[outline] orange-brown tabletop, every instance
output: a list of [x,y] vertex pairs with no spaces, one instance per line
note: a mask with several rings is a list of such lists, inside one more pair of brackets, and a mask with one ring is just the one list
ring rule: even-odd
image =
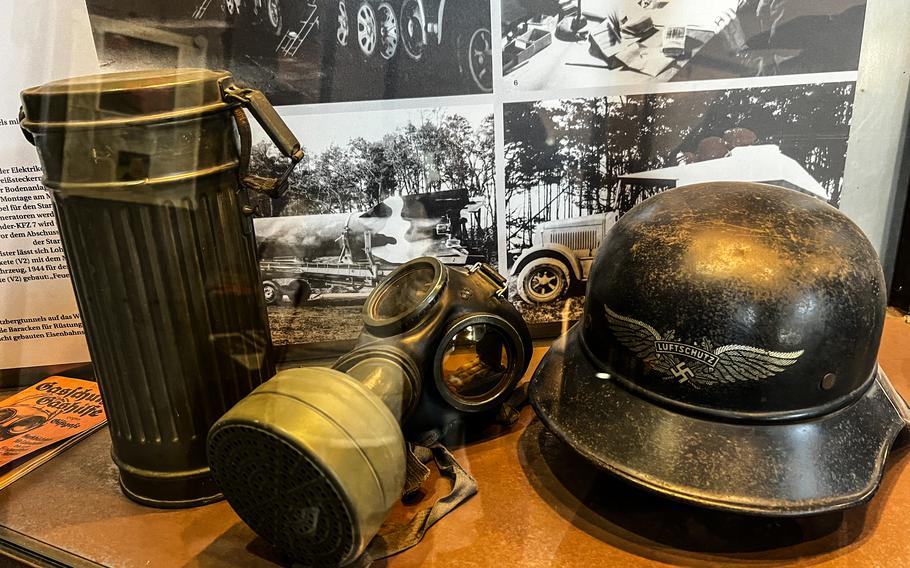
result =
[[[477,480],[479,493],[432,528],[420,545],[375,565],[395,567],[414,566],[728,566],[733,565],[910,566],[910,476],[906,435],[899,438],[888,460],[881,488],[868,504],[841,512],[803,518],[760,518],[705,510],[669,501],[633,487],[599,471],[550,435],[527,406],[516,425],[507,430],[494,430],[453,453]],[[109,457],[110,439],[105,429],[84,441],[0,493],[0,552],[40,565],[181,566],[274,566],[283,563],[274,550],[246,527],[225,502],[187,510],[155,510],[135,504],[122,495],[117,484],[117,471]],[[897,314],[888,314],[880,357],[881,364],[899,392],[910,399],[910,326]],[[390,521],[403,521],[448,489],[445,481],[434,477],[435,487],[422,501],[394,509]],[[536,349],[533,367],[546,350]]]

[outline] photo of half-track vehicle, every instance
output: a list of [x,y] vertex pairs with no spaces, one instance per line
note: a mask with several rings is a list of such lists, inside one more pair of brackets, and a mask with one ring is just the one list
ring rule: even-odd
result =
[[448,265],[465,266],[488,261],[472,244],[466,219],[479,209],[476,199],[468,198],[465,191],[451,190],[439,192],[389,197],[367,211],[260,218],[254,220],[265,302],[269,305],[279,305],[286,296],[291,305],[300,305],[321,292],[329,289],[354,293],[377,284],[403,263],[420,256],[431,256]]
[[444,0],[220,0],[222,10],[230,22],[238,26],[247,26],[277,39],[277,54],[292,58],[305,41],[335,42],[333,48],[356,50],[363,59],[380,63],[404,59],[412,64],[431,65],[440,63],[454,65],[466,87],[473,92],[492,92],[492,41],[489,3],[481,0],[464,0],[448,3]]

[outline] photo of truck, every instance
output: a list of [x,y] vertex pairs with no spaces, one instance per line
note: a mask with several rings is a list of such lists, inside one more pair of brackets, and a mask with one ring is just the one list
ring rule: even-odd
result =
[[[617,211],[541,222],[535,226],[532,235],[532,246],[523,250],[514,262],[510,271],[518,296],[527,304],[543,304],[555,301],[571,293],[582,294],[593,259],[604,235],[615,223],[619,216]],[[621,175],[617,177],[628,190],[646,188],[648,195],[678,186],[733,179],[782,186],[827,201],[828,197],[824,189],[803,166],[781,152],[776,144],[733,147],[723,157]]]
[[514,263],[509,275],[515,280],[516,291],[522,300],[530,304],[548,303],[561,298],[587,280],[589,270],[596,252],[603,237],[616,220],[616,213],[604,213],[544,222],[537,224],[532,236],[532,246],[524,250]]

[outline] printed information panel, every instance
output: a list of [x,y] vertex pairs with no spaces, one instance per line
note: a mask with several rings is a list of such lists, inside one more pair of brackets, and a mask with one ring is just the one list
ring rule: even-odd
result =
[[[42,173],[35,150],[24,137],[18,124],[19,91],[61,77],[99,72],[86,7],[82,3],[63,0],[29,0],[13,4],[0,15],[0,26],[9,32],[6,59],[17,64],[5,66],[4,87],[0,92],[0,368],[28,367],[85,361],[89,359],[81,323],[53,213],[50,197],[41,183]],[[38,37],[54,38],[54,41],[34,41]]]

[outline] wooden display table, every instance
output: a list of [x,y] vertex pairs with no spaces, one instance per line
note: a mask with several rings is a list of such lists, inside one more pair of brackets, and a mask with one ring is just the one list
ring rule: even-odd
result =
[[[827,566],[910,566],[910,475],[906,436],[901,437],[890,455],[881,488],[868,504],[843,512],[798,519],[759,518],[709,511],[675,503],[638,490],[598,471],[550,435],[527,407],[514,427],[457,450],[454,454],[479,482],[480,493],[431,529],[421,544],[377,566],[617,566],[706,565],[711,566],[808,564]],[[244,525],[225,502],[193,509],[169,511],[142,507],[126,499],[118,489],[116,469],[109,457],[110,438],[104,429],[0,493],[0,539],[3,553],[38,565],[117,566],[273,566],[282,564],[272,548]],[[910,399],[910,326],[895,314],[889,314],[879,361],[897,389]],[[393,517],[400,519],[425,506],[430,496],[423,502],[394,510]],[[448,489],[443,481],[437,480],[438,494]],[[543,347],[536,350],[534,365],[545,351]]]

